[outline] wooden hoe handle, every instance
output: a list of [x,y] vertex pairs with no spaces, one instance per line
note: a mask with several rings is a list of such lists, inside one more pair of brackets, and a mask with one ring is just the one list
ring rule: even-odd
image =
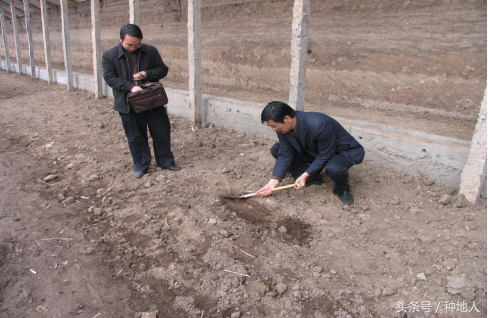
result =
[[[273,189],[272,188],[272,192],[273,192],[285,189],[293,188],[294,186],[294,184],[288,184],[290,185],[280,186],[282,187],[277,187]],[[257,195],[263,192],[256,192],[255,195]]]

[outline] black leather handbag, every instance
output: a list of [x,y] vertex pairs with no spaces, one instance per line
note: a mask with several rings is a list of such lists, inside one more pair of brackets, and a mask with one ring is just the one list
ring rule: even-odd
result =
[[127,102],[130,108],[131,108],[137,113],[138,113],[152,109],[166,105],[168,102],[168,98],[164,88],[162,84],[158,82],[150,82],[138,85],[142,88],[142,90],[134,92],[127,94]]

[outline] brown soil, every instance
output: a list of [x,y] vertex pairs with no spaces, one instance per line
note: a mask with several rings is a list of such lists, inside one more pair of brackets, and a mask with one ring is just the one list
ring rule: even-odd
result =
[[[156,312],[158,317],[423,317],[430,304],[430,317],[486,317],[486,214],[487,204],[484,198],[475,206],[469,204],[453,190],[420,176],[406,175],[366,162],[351,169],[351,184],[356,199],[354,207],[345,209],[331,192],[331,182],[298,190],[282,190],[266,198],[256,197],[239,201],[229,201],[222,197],[257,190],[268,181],[274,163],[268,151],[273,142],[209,124],[193,133],[189,128],[188,120],[172,116],[172,143],[176,161],[184,168],[178,173],[152,168],[142,179],[135,179],[124,133],[117,113],[112,112],[112,99],[94,100],[93,94],[83,91],[65,92],[67,87],[0,71],[0,78],[0,252],[0,317],[149,317]],[[282,184],[293,182],[288,177]]]

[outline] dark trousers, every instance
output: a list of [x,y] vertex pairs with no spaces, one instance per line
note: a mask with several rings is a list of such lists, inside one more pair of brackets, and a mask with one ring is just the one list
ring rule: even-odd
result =
[[133,160],[134,171],[145,171],[149,168],[151,161],[151,155],[148,141],[147,128],[153,140],[153,145],[156,162],[159,167],[167,168],[174,163],[174,157],[171,151],[170,138],[170,122],[165,107],[159,107],[154,109],[139,113],[135,113],[131,108],[129,113],[119,113],[121,117],[126,136],[128,141],[129,147]]
[[[348,189],[348,176],[349,178],[348,170],[352,165],[342,154],[338,154],[327,162],[325,169],[325,173],[334,183],[333,193],[337,195],[342,193]],[[306,152],[300,154],[295,150],[295,155],[291,165],[289,171],[295,180],[306,171],[311,163],[315,160],[314,156]],[[277,143],[271,147],[271,153],[275,159],[277,159],[280,145]],[[311,175],[306,181],[310,181],[320,177],[320,175]]]

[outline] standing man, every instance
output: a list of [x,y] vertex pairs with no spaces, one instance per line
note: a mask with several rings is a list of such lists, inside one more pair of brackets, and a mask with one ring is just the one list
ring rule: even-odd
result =
[[348,178],[348,170],[352,165],[359,164],[363,161],[365,153],[363,147],[333,118],[321,113],[296,111],[287,104],[275,101],[268,104],[261,113],[261,121],[276,131],[279,142],[272,146],[271,152],[276,161],[273,174],[268,184],[257,192],[262,192],[262,196],[268,196],[289,171],[295,180],[295,189],[301,189],[307,185],[324,183],[320,172],[325,168],[325,172],[334,182],[333,193],[339,196],[344,205],[351,206],[354,202],[354,198],[349,187]]
[[134,172],[135,178],[140,178],[145,174],[151,163],[151,156],[147,133],[148,127],[153,141],[153,145],[156,162],[159,167],[173,171],[178,171],[182,168],[175,163],[170,144],[170,124],[165,106],[138,113],[129,107],[126,97],[128,93],[143,89],[138,85],[138,81],[146,80],[150,82],[157,82],[168,74],[168,68],[164,63],[157,49],[150,45],[142,44],[143,35],[141,29],[135,24],[125,24],[120,31],[120,43],[116,46],[103,53],[103,59],[102,64],[104,72],[103,76],[107,84],[113,89],[114,103],[114,110],[119,112],[128,142],[133,161]]

